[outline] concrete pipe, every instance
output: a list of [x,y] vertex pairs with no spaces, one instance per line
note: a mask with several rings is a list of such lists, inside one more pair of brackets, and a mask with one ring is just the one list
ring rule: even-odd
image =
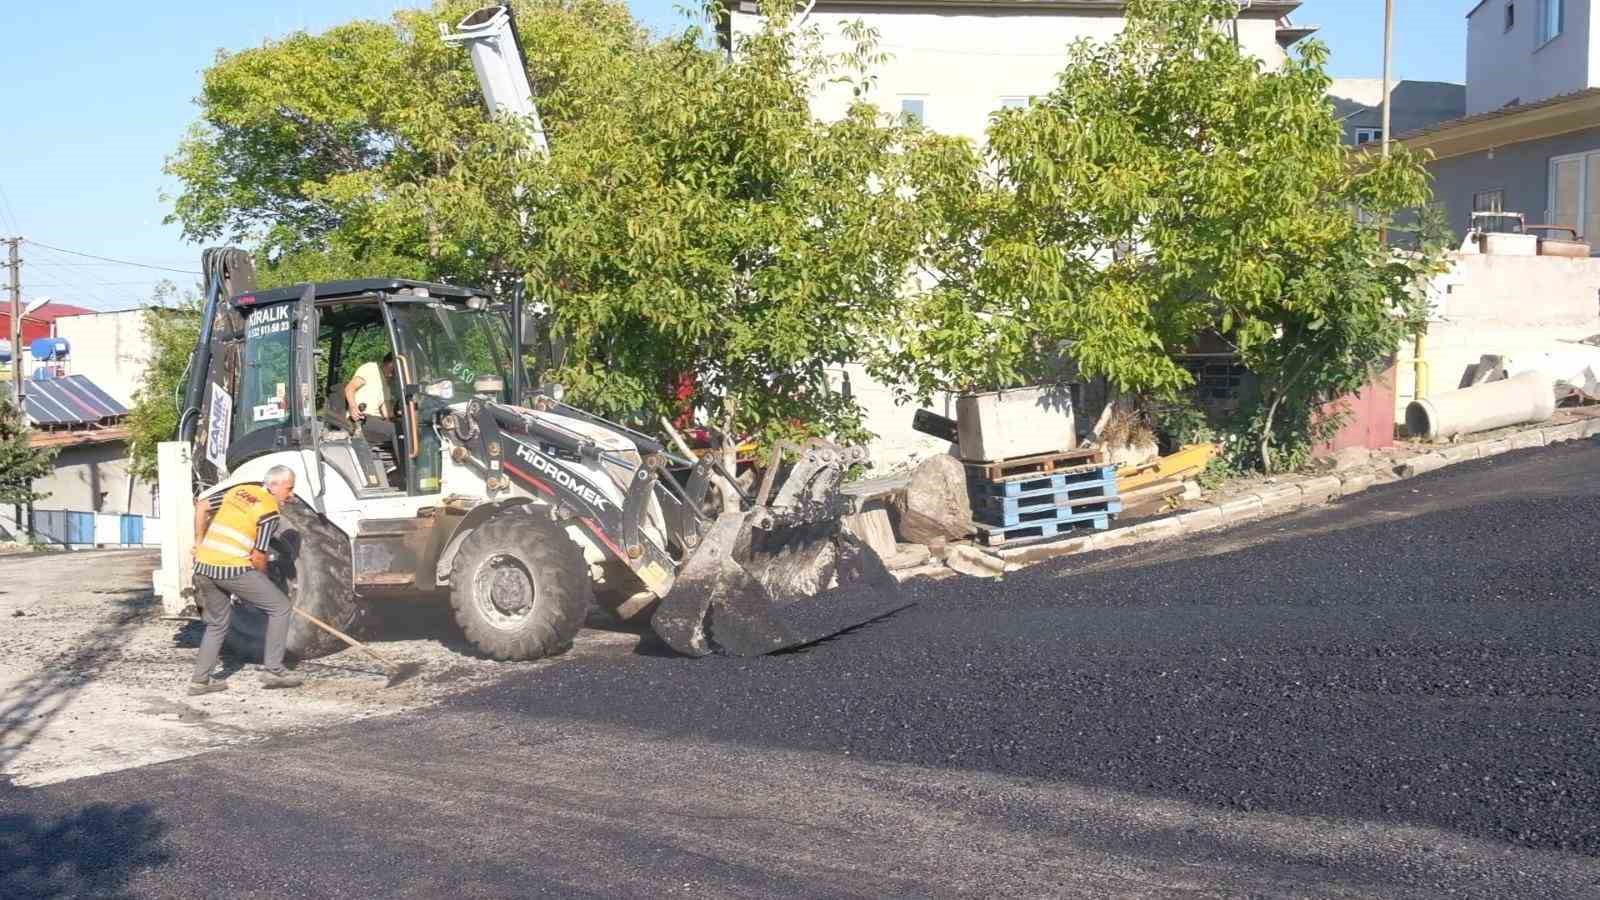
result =
[[1555,413],[1554,378],[1542,371],[1528,371],[1507,379],[1434,395],[1411,402],[1406,409],[1406,426],[1411,436],[1434,440],[1524,423],[1544,421]]

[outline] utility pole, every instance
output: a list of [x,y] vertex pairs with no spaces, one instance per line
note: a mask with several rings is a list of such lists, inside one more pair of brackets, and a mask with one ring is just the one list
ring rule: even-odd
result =
[[21,324],[22,310],[20,280],[20,271],[19,246],[22,238],[14,236],[6,240],[8,247],[9,286],[11,303],[10,320],[11,374],[13,385],[13,400],[18,415],[23,417],[23,395]]
[[1394,0],[1385,0],[1384,48],[1383,53],[1383,80],[1381,154],[1386,158],[1390,155],[1391,106],[1390,102],[1392,87],[1391,66],[1393,35]]
[[[22,306],[21,302],[19,246],[21,241],[20,236],[13,236],[4,241],[8,246],[9,287],[11,304],[10,314],[11,377],[13,384],[13,395],[19,428],[25,432],[27,419],[23,409],[23,392],[21,330]],[[13,510],[13,522],[17,529],[32,537],[31,506],[30,502],[28,521],[24,524],[21,504],[15,504]]]

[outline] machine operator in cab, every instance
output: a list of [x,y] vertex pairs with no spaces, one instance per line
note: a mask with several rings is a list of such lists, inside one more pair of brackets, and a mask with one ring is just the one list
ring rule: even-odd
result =
[[391,446],[395,443],[394,406],[390,394],[390,387],[396,372],[395,355],[389,352],[378,362],[369,361],[360,366],[342,389],[348,418],[370,444]]

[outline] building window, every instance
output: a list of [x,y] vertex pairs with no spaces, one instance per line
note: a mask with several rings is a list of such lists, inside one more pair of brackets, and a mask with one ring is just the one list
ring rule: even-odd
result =
[[1552,158],[1549,167],[1549,207],[1546,211],[1546,224],[1574,227],[1584,237],[1600,236],[1600,150]]
[[1381,141],[1383,137],[1382,129],[1378,127],[1359,127],[1355,129],[1355,142],[1358,146],[1368,143]]
[[1498,213],[1504,211],[1504,190],[1494,190],[1474,193],[1472,199],[1472,212],[1491,212]]
[[1541,45],[1552,40],[1561,34],[1564,29],[1564,0],[1538,0],[1539,4],[1538,14],[1538,41]]
[[1508,2],[1504,9],[1504,32],[1510,32],[1515,27],[1515,2]]
[[901,113],[903,117],[912,122],[919,124],[925,124],[926,120],[925,111],[925,97],[919,96],[902,96],[900,101]]

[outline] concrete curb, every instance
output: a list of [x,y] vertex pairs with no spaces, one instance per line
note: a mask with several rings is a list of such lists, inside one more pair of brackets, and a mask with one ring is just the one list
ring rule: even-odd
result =
[[1543,425],[1494,439],[1443,446],[1420,453],[1393,466],[1353,470],[1335,475],[1309,476],[1269,485],[1257,491],[1172,515],[1106,531],[1074,535],[1057,543],[1034,544],[990,551],[1023,566],[1055,557],[1152,542],[1241,523],[1324,504],[1378,485],[1409,478],[1462,462],[1495,456],[1512,451],[1600,436],[1600,416],[1560,425]]

